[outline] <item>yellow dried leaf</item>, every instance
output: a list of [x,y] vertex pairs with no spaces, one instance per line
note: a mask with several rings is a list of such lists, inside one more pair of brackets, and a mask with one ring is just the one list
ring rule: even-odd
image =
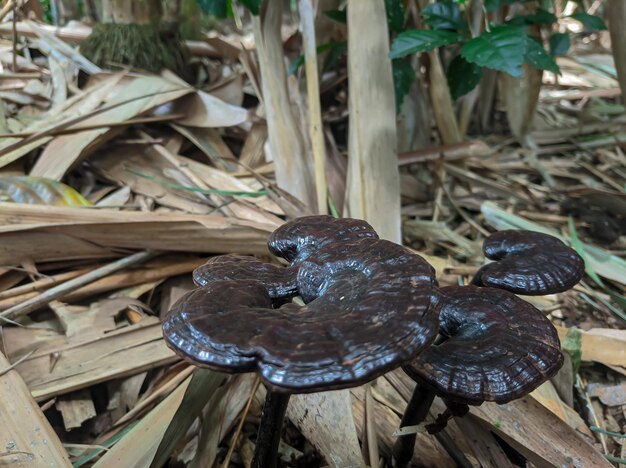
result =
[[64,184],[51,179],[41,177],[29,176],[8,176],[4,177],[0,177],[0,200],[18,203],[33,204],[40,204],[58,206],[89,206],[93,205],[74,189]]

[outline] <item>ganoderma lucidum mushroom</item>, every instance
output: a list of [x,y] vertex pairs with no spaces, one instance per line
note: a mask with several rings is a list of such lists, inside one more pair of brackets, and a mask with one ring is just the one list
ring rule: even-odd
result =
[[[448,409],[442,419],[429,428],[432,432],[442,428],[449,415],[464,415],[467,411],[467,405],[479,405],[486,401],[504,403],[528,394],[556,373],[563,363],[559,340],[556,330],[549,320],[534,306],[513,294],[501,289],[471,286],[441,287],[443,297],[440,315],[440,331],[443,341],[426,349],[409,364],[402,367],[404,371],[418,383],[403,417],[401,426],[418,425],[426,416],[436,394],[447,403]],[[404,466],[412,457],[415,435],[399,437],[394,449],[394,459],[397,466]]]
[[[483,248],[486,257],[496,261],[482,267],[472,281],[473,287],[442,288],[445,297],[440,318],[441,335],[445,340],[442,345],[430,348],[404,369],[418,383],[401,422],[401,426],[416,425],[425,418],[436,394],[446,401],[448,408],[429,429],[435,431],[445,427],[447,417],[457,415],[462,416],[467,410],[466,404],[480,404],[484,401],[503,403],[527,394],[554,374],[563,365],[557,333],[549,321],[530,304],[505,291],[526,295],[538,295],[558,293],[571,289],[584,275],[584,261],[575,251],[553,236],[531,231],[504,230],[493,234],[484,241]],[[529,333],[528,338],[523,339],[516,351],[508,351],[492,341],[505,334],[497,333],[492,336],[490,330],[499,322],[493,320],[506,315],[518,332]],[[415,436],[400,437],[394,447],[394,459],[398,466],[405,465],[412,455]],[[514,365],[533,363],[526,372],[516,372],[516,381],[495,357],[516,356],[516,352],[524,354]],[[492,368],[478,366],[478,362],[501,366]],[[538,349],[552,350],[551,354],[537,354]],[[485,340],[479,343],[473,341],[482,335]],[[508,381],[498,381],[498,377],[508,377]],[[493,286],[479,288],[474,286]]]
[[[226,372],[257,372],[268,388],[252,466],[266,468],[275,466],[281,426],[290,394],[322,391],[358,386],[408,362],[435,339],[438,331],[439,294],[432,267],[422,258],[401,246],[378,238],[372,227],[363,221],[320,216],[300,218],[281,227],[270,238],[269,249],[291,262],[289,274],[265,267],[248,258],[218,257],[202,267],[194,276],[201,287],[183,296],[173,307],[163,323],[164,336],[169,346],[185,359],[198,366]],[[293,270],[296,278],[296,289],[306,304],[301,307],[291,303],[277,307],[274,299],[292,295]]]
[[473,285],[495,287],[525,295],[542,295],[563,292],[570,289],[579,282],[584,274],[584,261],[575,251],[553,236],[533,231],[517,230],[504,230],[492,234],[484,241],[483,250],[486,257],[496,261],[484,265],[478,272],[472,281]]

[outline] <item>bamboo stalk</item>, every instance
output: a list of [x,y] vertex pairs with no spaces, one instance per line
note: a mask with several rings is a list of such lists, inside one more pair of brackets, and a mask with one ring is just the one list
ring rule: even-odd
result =
[[53,300],[57,299],[81,287],[93,282],[121,269],[143,262],[154,256],[155,252],[147,250],[139,252],[96,269],[78,277],[54,287],[36,296],[1,313],[0,318],[10,320],[34,311]]
[[303,39],[309,115],[309,130],[314,160],[317,201],[317,210],[319,214],[327,214],[328,210],[327,197],[327,183],[325,169],[326,155],[321,110],[315,30],[315,15],[312,0],[299,0],[300,21]]

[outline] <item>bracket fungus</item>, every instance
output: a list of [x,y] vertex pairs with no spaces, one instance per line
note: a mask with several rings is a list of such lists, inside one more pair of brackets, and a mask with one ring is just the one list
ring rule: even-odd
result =
[[[500,403],[505,403],[528,394],[556,373],[564,363],[557,332],[549,320],[534,306],[506,290],[471,286],[453,286],[440,289],[443,296],[440,314],[440,334],[443,339],[440,343],[425,350],[403,369],[418,385],[403,417],[402,426],[416,425],[425,418],[435,396],[439,396],[446,402],[447,410],[435,423],[427,427],[430,433],[441,430],[450,416],[463,416],[468,410],[467,405],[479,405],[486,401]],[[394,457],[399,467],[406,463],[412,454],[415,437],[406,436],[399,439],[394,449]]]
[[[488,401],[504,403],[527,394],[556,373],[563,363],[558,336],[548,319],[536,308],[513,294],[548,294],[567,290],[580,280],[584,271],[583,259],[559,240],[536,232],[504,231],[491,235],[484,243],[485,256],[496,261],[481,268],[471,286],[439,288],[432,268],[423,258],[404,247],[378,238],[372,226],[361,220],[323,216],[309,216],[290,221],[273,232],[268,241],[269,251],[290,263],[286,268],[264,263],[253,257],[230,255],[215,257],[194,271],[194,280],[199,288],[186,294],[171,308],[162,325],[167,345],[194,365],[231,373],[256,372],[268,387],[252,467],[275,467],[282,420],[291,394],[356,387],[400,366],[418,383],[402,421],[402,426],[419,424],[426,416],[436,394],[443,398],[448,409],[428,428],[441,431],[450,416],[466,414],[469,406]],[[401,467],[411,459],[415,436],[403,436],[394,445],[394,462]],[[297,295],[304,300],[303,307],[289,301]]]
[[[367,223],[357,220],[316,216],[296,219],[280,228],[270,237],[270,250],[291,262],[288,274],[245,257],[218,257],[200,268],[193,276],[201,287],[183,296],[169,312],[163,324],[165,341],[180,356],[198,366],[231,373],[256,371],[269,389],[263,413],[253,466],[274,467],[280,434],[280,426],[290,394],[322,391],[358,386],[408,362],[433,342],[438,332],[439,294],[433,268],[423,259],[402,246],[380,239]],[[305,302],[304,306],[289,303],[278,306],[272,299],[293,295],[293,275],[296,289]]]
[[505,230],[494,233],[484,241],[483,250],[486,257],[496,261],[484,265],[477,273],[471,284],[479,286],[487,286],[501,288],[518,294],[529,295],[542,295],[563,292],[571,288],[578,283],[584,274],[584,261],[575,251],[553,236],[533,231],[515,230]]

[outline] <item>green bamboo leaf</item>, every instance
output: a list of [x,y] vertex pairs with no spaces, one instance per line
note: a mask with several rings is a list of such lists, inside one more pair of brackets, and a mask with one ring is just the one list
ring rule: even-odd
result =
[[462,36],[455,32],[439,30],[413,29],[402,32],[398,35],[393,42],[390,50],[389,57],[393,59],[401,58],[411,54],[429,51],[439,47],[454,43],[462,40]]

